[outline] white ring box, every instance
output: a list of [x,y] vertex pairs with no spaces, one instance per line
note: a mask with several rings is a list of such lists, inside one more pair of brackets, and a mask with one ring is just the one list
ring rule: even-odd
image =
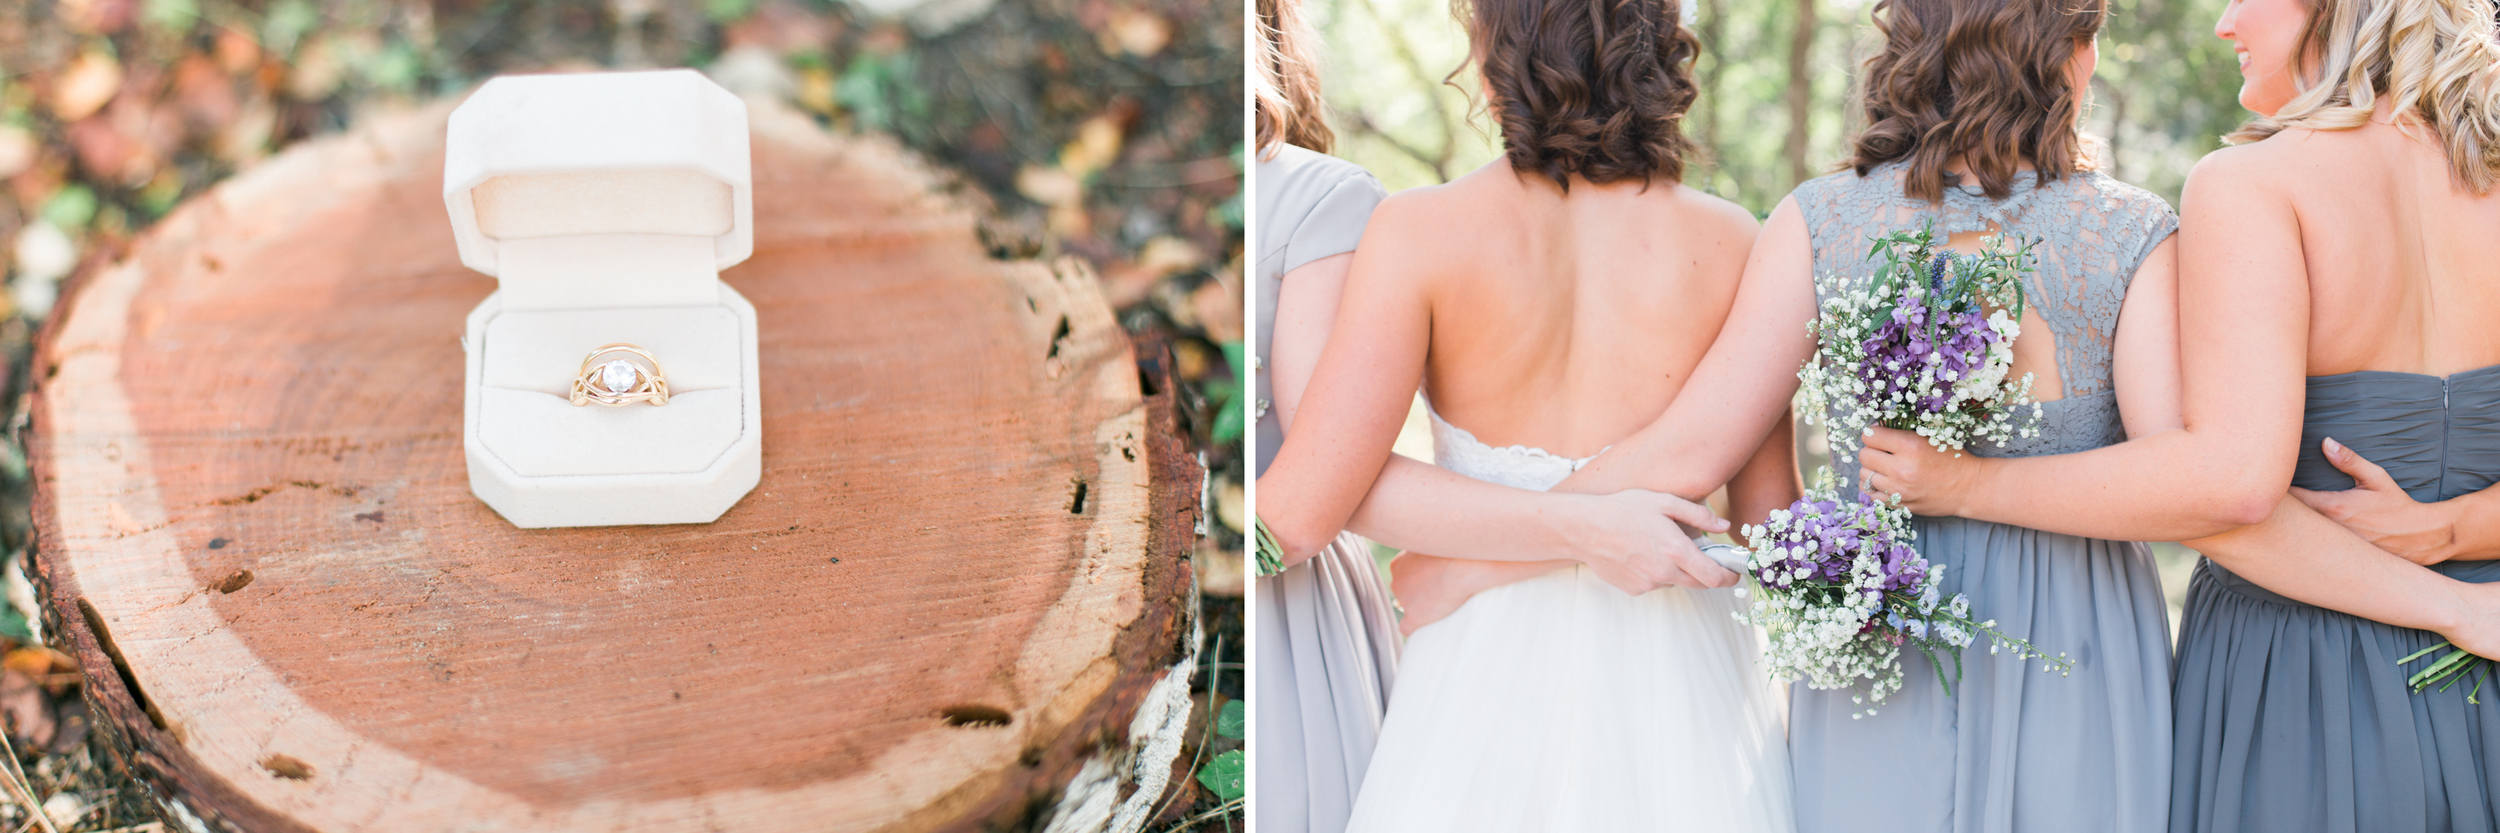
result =
[[[738,98],[692,70],[504,76],[486,83],[450,116],[443,192],[463,264],[499,279],[499,287],[467,317],[464,445],[472,492],[511,522],[523,528],[712,522],[751,490],[761,475],[761,430],[755,309],[717,276],[752,251],[751,177],[745,105]],[[619,342],[641,346],[655,357],[672,394],[667,405],[571,405],[570,387],[590,351]]]

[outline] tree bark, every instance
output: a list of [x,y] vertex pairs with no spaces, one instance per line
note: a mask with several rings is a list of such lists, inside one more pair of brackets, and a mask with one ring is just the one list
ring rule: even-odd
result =
[[[715,524],[521,531],[469,494],[461,456],[462,318],[495,284],[459,266],[440,194],[445,104],[300,146],[187,203],[132,246],[128,258],[78,278],[40,338],[31,408],[38,579],[49,624],[83,665],[99,728],[182,828],[226,830],[953,830],[1098,829],[1139,822],[1172,770],[1168,740],[1184,726],[1196,607],[1188,564],[1203,477],[1178,428],[1167,359],[1133,350],[1081,264],[991,260],[976,239],[974,215],[938,189],[941,179],[887,141],[827,136],[800,115],[752,101],[756,255],[722,276],[758,307],[765,437],[763,482]],[[1102,806],[1106,780],[1129,794],[1078,826],[1056,807],[1075,781]]]
[[1795,27],[1792,35],[1788,60],[1789,83],[1786,91],[1789,120],[1789,131],[1784,149],[1784,157],[1789,162],[1790,188],[1812,177],[1808,161],[1812,91],[1811,55],[1815,39],[1817,24],[1814,0],[1797,0]]
[[1713,168],[1721,167],[1720,136],[1720,92],[1726,54],[1724,50],[1725,14],[1724,0],[1704,0],[1698,15],[1700,50],[1697,61],[1706,56],[1707,64],[1699,73],[1698,105],[1700,109],[1700,145],[1707,150]]

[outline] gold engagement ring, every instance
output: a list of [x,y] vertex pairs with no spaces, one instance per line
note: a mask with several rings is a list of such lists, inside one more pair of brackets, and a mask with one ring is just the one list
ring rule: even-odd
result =
[[656,406],[665,405],[669,398],[667,384],[654,357],[644,349],[630,344],[618,343],[600,347],[586,356],[572,386],[570,400],[573,405],[581,406],[593,403],[614,406],[643,402]]

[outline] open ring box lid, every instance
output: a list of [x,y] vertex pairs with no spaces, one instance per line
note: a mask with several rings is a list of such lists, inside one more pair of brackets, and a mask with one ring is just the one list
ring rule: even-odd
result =
[[[717,276],[752,251],[751,180],[745,107],[738,98],[691,70],[498,77],[482,86],[449,119],[444,195],[463,264],[499,279],[499,287],[467,317],[464,443],[472,491],[504,517],[523,528],[711,522],[748,492],[761,476],[761,427],[755,309]],[[614,343],[630,343],[651,352],[671,393],[667,405],[572,405],[570,388],[589,352]]]

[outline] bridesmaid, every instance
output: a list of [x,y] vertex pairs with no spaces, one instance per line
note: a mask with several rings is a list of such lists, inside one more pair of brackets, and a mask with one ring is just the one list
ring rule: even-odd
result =
[[[2040,269],[2025,282],[2032,304],[2013,348],[2016,373],[2035,372],[2046,416],[2041,436],[1973,451],[2008,457],[2074,452],[2175,428],[2179,421],[2173,315],[2176,217],[2158,197],[2091,169],[2077,121],[2095,64],[2102,7],[2065,0],[1886,0],[1874,11],[1884,48],[1865,65],[1866,128],[1845,170],[1804,183],[1772,212],[1752,252],[1734,313],[1687,387],[1659,421],[1601,456],[1560,488],[1648,487],[1689,494],[1727,476],[1742,449],[1787,411],[1797,368],[1811,354],[1816,275],[1869,273],[1868,238],[1934,220],[1951,247],[1969,252],[1991,230],[2039,240]],[[2165,824],[2169,797],[2170,688],[2166,608],[2149,551],[2129,536],[2062,534],[2014,519],[1917,518],[1916,527],[1924,557],[1946,567],[1946,592],[1968,592],[1977,614],[2076,663],[2071,677],[2047,676],[2011,657],[1967,656],[1964,677],[1947,695],[1925,656],[1905,656],[1906,687],[1865,720],[1851,693],[1790,686],[1789,739],[1799,831],[2145,831]],[[1411,614],[1429,600],[1409,597]]]
[[[1366,541],[1347,532],[1320,546],[1299,548],[1281,574],[1256,580],[1252,674],[1256,760],[1254,817],[1261,833],[1335,833],[1344,830],[1379,731],[1399,651],[1394,617]],[[1260,63],[1253,82],[1257,159],[1253,172],[1259,252],[1257,263],[1257,471],[1264,473],[1281,442],[1335,318],[1339,290],[1368,216],[1384,195],[1377,180],[1354,164],[1325,155],[1333,136],[1320,116],[1319,77],[1298,0],[1259,0]],[[1672,570],[1667,548],[1691,548],[1677,521],[1715,532],[1727,529],[1708,509],[1670,496],[1633,492],[1606,496],[1552,495],[1485,483],[1394,455],[1347,525],[1397,545],[1486,558],[1569,558],[1620,576],[1662,575]]]
[[2285,492],[2354,486],[2338,466],[2364,473],[2368,492],[2450,501],[2500,481],[2500,333],[2489,326],[2500,306],[2500,64],[2491,0],[2233,0],[2215,29],[2242,57],[2241,104],[2261,115],[2198,165],[2185,190],[2179,303],[2185,378],[2185,428],[2091,453],[2029,460],[1958,460],[1928,453],[1896,434],[1869,439],[1868,480],[1926,511],[2094,534],[2186,539],[2201,552],[2178,649],[2171,832],[2500,830],[2500,695],[2408,691],[2397,659],[2447,638],[2485,657],[2500,656],[2500,571],[2487,546],[2444,551],[2411,539],[2394,542],[2433,567],[2385,552]]

